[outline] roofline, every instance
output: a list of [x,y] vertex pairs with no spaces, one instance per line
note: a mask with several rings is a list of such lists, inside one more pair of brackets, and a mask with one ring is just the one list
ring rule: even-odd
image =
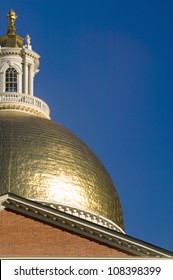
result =
[[6,193],[0,196],[0,211],[5,209],[17,212],[27,216],[47,223],[62,229],[65,229],[71,232],[87,237],[91,239],[102,243],[113,248],[117,248],[135,256],[142,257],[153,257],[166,258],[173,257],[173,252],[164,249],[143,241],[128,235],[120,233],[116,231],[94,223],[61,211],[31,200],[16,195],[11,193]]

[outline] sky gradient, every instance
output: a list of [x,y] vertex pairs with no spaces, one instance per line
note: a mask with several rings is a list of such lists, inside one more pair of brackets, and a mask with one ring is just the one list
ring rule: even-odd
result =
[[173,70],[173,2],[168,0],[163,1],[115,0],[68,0],[58,1],[24,0],[2,0],[0,4],[0,36],[4,35],[8,24],[6,16],[10,8],[14,9],[19,17],[16,23],[18,34],[23,37],[30,34],[33,50],[41,55],[40,73],[35,77],[35,95],[47,102],[51,109],[51,118],[60,123],[77,135],[88,145],[101,160],[112,177],[121,200],[124,216],[126,233],[132,236],[164,248],[173,251],[173,109]]

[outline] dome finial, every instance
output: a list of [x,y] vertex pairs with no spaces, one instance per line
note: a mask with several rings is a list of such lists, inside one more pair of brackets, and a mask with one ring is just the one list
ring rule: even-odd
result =
[[10,26],[13,27],[15,22],[18,17],[13,9],[11,9],[7,15],[7,18],[10,22]]
[[8,14],[7,13],[7,18],[9,21],[9,25],[7,27],[7,34],[2,37],[0,37],[0,46],[3,47],[8,47],[13,48],[11,47],[18,48],[22,48],[24,44],[24,39],[21,37],[17,35],[16,31],[17,29],[15,25],[14,25],[16,20],[18,17],[14,10],[12,9],[11,8]]

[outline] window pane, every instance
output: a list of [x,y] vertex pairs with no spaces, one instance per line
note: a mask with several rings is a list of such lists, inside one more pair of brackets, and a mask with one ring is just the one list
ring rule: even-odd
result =
[[7,69],[6,72],[6,92],[17,92],[17,71],[12,67],[11,67]]

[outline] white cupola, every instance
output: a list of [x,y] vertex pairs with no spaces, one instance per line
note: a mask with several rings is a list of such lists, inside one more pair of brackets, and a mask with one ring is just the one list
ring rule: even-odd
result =
[[34,96],[34,76],[38,73],[39,61],[40,56],[32,50],[31,39],[29,35],[27,35],[25,40],[16,33],[15,21],[17,17],[16,13],[11,9],[8,14],[7,17],[10,23],[10,24],[7,28],[7,34],[0,38],[0,109],[20,110],[29,112],[43,117],[50,118],[49,115],[50,113],[48,105],[40,99]]

